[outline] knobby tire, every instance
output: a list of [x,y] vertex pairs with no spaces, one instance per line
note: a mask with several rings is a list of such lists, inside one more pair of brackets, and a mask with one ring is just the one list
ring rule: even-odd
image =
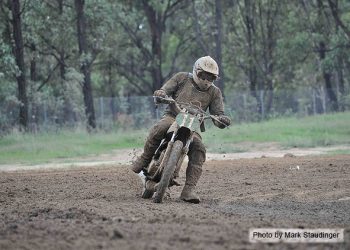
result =
[[174,142],[172,150],[171,150],[169,158],[167,164],[164,168],[162,177],[158,185],[158,187],[154,198],[154,202],[157,203],[161,203],[165,194],[167,188],[168,188],[170,180],[171,179],[173,175],[178,161],[181,155],[182,147],[183,149],[183,143],[178,140]]

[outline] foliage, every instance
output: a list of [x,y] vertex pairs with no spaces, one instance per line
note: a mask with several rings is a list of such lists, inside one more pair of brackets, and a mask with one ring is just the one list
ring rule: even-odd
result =
[[[217,59],[218,12],[222,13],[222,70],[225,83],[224,95],[230,95],[238,91],[250,91],[250,95],[245,98],[245,106],[255,121],[276,116],[281,113],[299,112],[301,109],[291,110],[287,103],[295,101],[292,93],[303,87],[314,90],[317,95],[315,102],[318,106],[315,110],[319,113],[331,111],[329,103],[337,102],[340,111],[349,109],[348,95],[350,91],[350,38],[347,33],[350,17],[350,5],[348,1],[338,0],[289,1],[285,0],[229,1],[221,1],[221,8],[216,0],[201,1],[197,0],[133,1],[87,0],[84,6],[86,20],[88,53],[79,53],[75,6],[72,0],[43,1],[35,0],[28,1],[20,0],[27,84],[27,92],[29,103],[29,117],[34,125],[40,122],[35,114],[44,101],[49,102],[48,109],[60,116],[66,114],[68,124],[85,116],[82,89],[84,79],[80,71],[82,65],[88,65],[92,75],[92,92],[95,97],[107,97],[149,95],[177,71],[192,71],[192,64],[197,57],[208,54]],[[0,1],[0,110],[0,130],[5,130],[17,124],[16,118],[19,102],[16,78],[20,73],[13,53],[14,45],[14,38],[11,21],[10,1]],[[237,109],[234,115],[241,117],[247,116],[244,109]],[[304,109],[310,109],[311,103],[306,98],[300,101],[304,104]],[[132,123],[140,125],[145,118],[141,115]],[[326,97],[326,107],[322,106],[322,92]],[[285,99],[273,97],[284,91]],[[9,114],[8,107],[16,106],[13,110],[14,114]],[[332,3],[337,5],[334,13],[331,8]],[[73,111],[67,113],[67,107],[72,107]],[[262,91],[267,95],[261,96]]]

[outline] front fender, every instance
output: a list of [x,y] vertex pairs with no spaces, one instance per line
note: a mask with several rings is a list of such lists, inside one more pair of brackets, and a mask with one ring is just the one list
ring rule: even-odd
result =
[[169,128],[167,132],[167,134],[172,134],[172,133],[177,131],[179,128],[180,127],[176,121],[175,120]]
[[176,134],[174,139],[177,140],[179,140],[183,142],[183,145],[186,145],[187,142],[190,138],[192,133],[191,129],[190,129],[186,127],[180,127],[178,123],[175,121],[169,128],[167,132],[167,140],[169,141],[175,131]]

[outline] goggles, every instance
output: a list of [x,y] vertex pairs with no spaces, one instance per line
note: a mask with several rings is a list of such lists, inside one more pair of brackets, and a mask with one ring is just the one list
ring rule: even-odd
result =
[[209,73],[205,71],[199,71],[197,74],[197,75],[200,79],[205,80],[212,82],[218,79],[218,76],[215,75],[211,73]]

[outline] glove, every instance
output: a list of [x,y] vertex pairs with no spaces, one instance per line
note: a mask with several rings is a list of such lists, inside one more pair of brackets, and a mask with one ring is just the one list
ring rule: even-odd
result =
[[159,89],[161,90],[156,90],[153,95],[155,98],[155,100],[154,100],[156,104],[162,103],[162,99],[160,98],[165,98],[167,96],[165,92],[166,91]]
[[231,120],[228,116],[222,115],[218,117],[218,120],[221,122],[214,121],[214,124],[218,127],[222,129],[229,126],[231,124]]
[[160,89],[161,90],[157,90],[154,92],[154,96],[157,97],[165,98],[166,96],[166,94],[164,90]]
[[220,116],[219,117],[220,122],[224,124],[226,128],[227,127],[231,124],[231,119],[227,116],[222,115]]

